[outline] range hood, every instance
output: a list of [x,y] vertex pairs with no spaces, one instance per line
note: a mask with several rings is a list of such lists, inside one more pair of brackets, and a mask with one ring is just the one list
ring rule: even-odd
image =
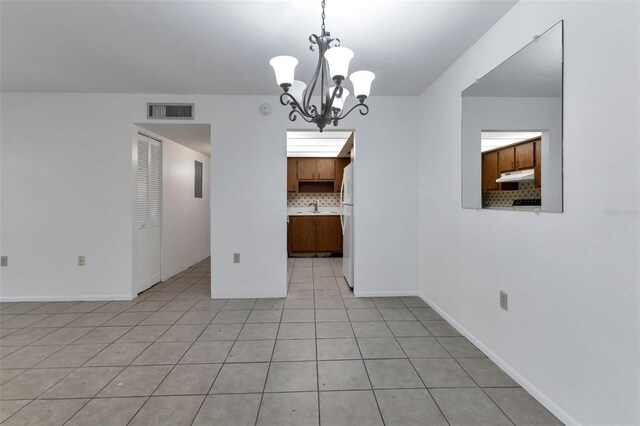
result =
[[501,177],[496,180],[497,183],[512,182],[534,181],[534,169],[530,169],[528,170],[519,171],[503,173],[502,172]]

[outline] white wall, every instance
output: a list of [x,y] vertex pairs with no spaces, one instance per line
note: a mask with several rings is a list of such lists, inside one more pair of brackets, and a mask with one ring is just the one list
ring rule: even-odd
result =
[[[210,224],[209,157],[166,138],[162,138],[162,232],[161,236],[162,246],[162,265],[161,269],[162,281],[204,259],[210,255]],[[202,198],[194,198],[194,185],[195,160],[203,163],[203,191]]]
[[[289,123],[286,109],[278,104],[277,97],[87,94],[3,93],[1,124],[2,253],[10,256],[10,266],[2,269],[1,300],[131,297],[132,199],[131,123],[146,123],[146,102],[195,102],[195,123],[212,123],[212,156],[210,161],[212,288],[213,297],[276,297],[286,295],[286,129],[311,128],[302,122]],[[417,181],[416,116],[417,98],[392,97],[378,98],[370,98],[371,113],[364,118],[355,113],[341,127],[355,129],[359,154],[356,175],[356,278],[362,294],[393,291],[417,292]],[[258,107],[263,101],[273,104],[273,115],[260,117]],[[85,268],[75,266],[77,254],[88,256]],[[241,264],[232,264],[233,252],[241,252]]]
[[[639,236],[640,180],[638,162],[640,158],[639,99],[640,4],[636,2],[600,2],[519,2],[500,21],[421,96],[420,197],[420,289],[430,302],[482,347],[565,422],[598,425],[640,424]],[[565,20],[564,152],[564,214],[525,214],[493,210],[465,210],[460,207],[461,91],[561,18]],[[498,308],[498,290],[509,293],[509,312]]]

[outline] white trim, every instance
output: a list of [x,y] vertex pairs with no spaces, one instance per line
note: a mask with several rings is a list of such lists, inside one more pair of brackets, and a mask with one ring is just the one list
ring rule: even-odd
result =
[[414,297],[414,296],[423,298],[419,292],[414,290],[398,291],[359,291],[354,289],[354,296],[357,297]]
[[0,297],[0,302],[54,302],[77,301],[129,301],[134,298],[130,295],[82,295],[78,296],[74,295],[73,296],[69,295],[70,296],[18,296]]
[[417,295],[446,320],[459,332],[473,343],[481,351],[507,374],[528,392],[546,408],[566,425],[578,425],[581,424],[561,408],[534,385],[503,360],[486,346],[482,342],[455,320],[440,307],[419,291]]
[[269,298],[286,298],[286,291],[279,291],[279,290],[254,293],[247,295],[246,291],[242,291],[242,294],[233,292],[220,293],[215,290],[213,281],[211,285],[212,290],[211,299],[246,299]]

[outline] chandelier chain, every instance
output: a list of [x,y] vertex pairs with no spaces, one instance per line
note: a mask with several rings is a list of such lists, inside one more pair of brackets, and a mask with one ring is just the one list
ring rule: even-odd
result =
[[325,16],[326,18],[325,11],[325,0],[323,0],[321,1],[322,13],[321,15],[322,21],[321,27],[322,33],[325,33]]

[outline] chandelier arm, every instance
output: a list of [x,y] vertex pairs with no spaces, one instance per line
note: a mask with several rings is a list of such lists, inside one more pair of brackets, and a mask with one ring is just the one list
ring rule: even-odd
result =
[[300,115],[306,117],[311,118],[314,116],[303,110],[298,101],[288,92],[285,92],[280,95],[280,103],[284,106],[288,106],[286,105],[292,106],[293,110],[298,111]]
[[292,111],[290,111],[288,116],[289,116],[290,121],[296,121],[297,116],[296,115],[296,114],[302,118],[305,122],[309,123],[313,122],[311,118],[307,118],[299,109],[292,109]]
[[343,93],[343,87],[338,85],[334,89],[329,98],[325,107],[325,111],[324,109],[323,114],[324,115],[330,114],[331,110],[332,110],[332,106],[336,97],[341,97]]
[[343,114],[335,118],[338,120],[340,120],[346,117],[355,109],[360,107],[363,109],[359,110],[359,111],[362,116],[367,115],[369,111],[369,107],[365,104],[363,103],[359,103],[355,105],[354,105],[350,110]]
[[[320,58],[317,65],[316,69],[307,89],[306,90],[303,97],[303,107],[304,111],[310,112],[313,110],[310,108],[311,100],[313,96],[322,64],[322,54],[320,54]],[[313,37],[319,47],[319,51],[322,52],[321,46],[319,42],[319,38],[313,34],[309,38]]]

